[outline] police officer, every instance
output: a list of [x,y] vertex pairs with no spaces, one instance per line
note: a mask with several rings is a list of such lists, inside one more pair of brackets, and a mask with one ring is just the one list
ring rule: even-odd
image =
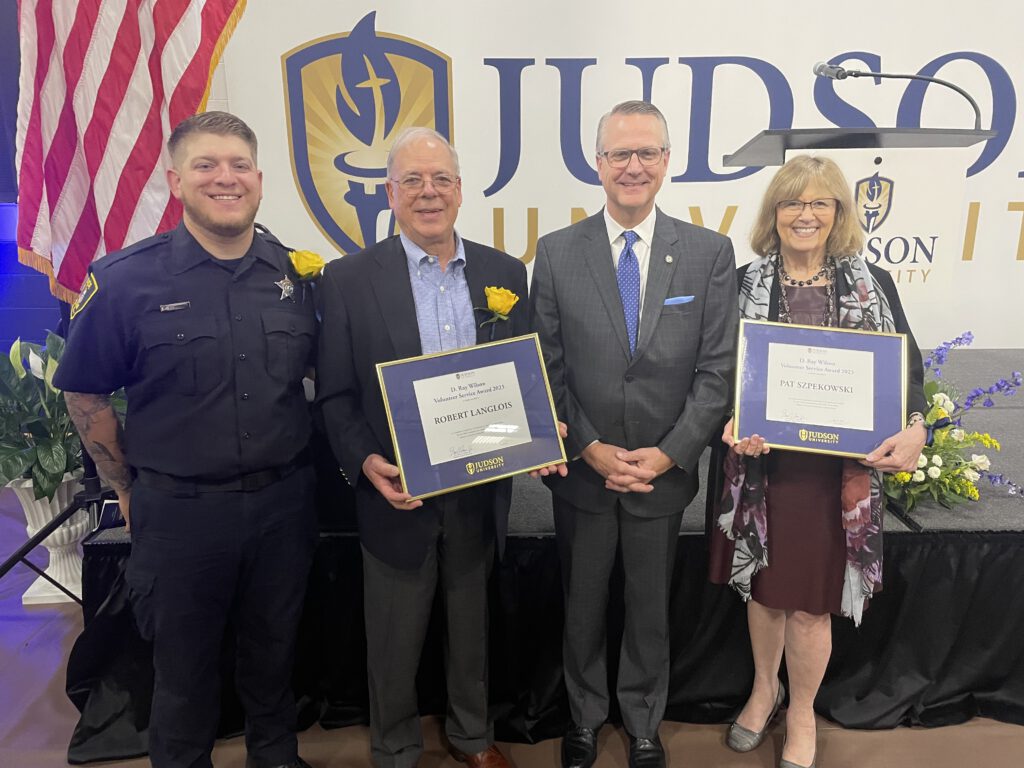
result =
[[[313,499],[314,476],[305,453],[312,426],[301,383],[315,347],[316,321],[311,287],[300,278],[285,247],[253,225],[263,190],[255,135],[243,121],[225,112],[210,112],[188,118],[175,128],[167,144],[173,167],[166,172],[171,193],[184,205],[183,222],[173,231],[152,237],[96,262],[74,307],[65,356],[56,377],[84,443],[106,481],[116,490],[133,538],[127,576],[139,629],[154,642],[155,683],[149,732],[150,758],[155,768],[209,767],[218,719],[220,648],[229,621],[237,635],[236,685],[246,713],[247,768],[301,767],[294,730],[295,706],[290,684],[296,632],[317,533]],[[123,435],[110,405],[109,393],[124,386],[129,404]]]

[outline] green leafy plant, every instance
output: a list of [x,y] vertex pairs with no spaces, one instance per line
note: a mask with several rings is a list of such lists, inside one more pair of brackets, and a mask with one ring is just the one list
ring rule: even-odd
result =
[[52,499],[65,474],[79,469],[82,465],[80,441],[67,409],[62,392],[52,385],[64,348],[64,339],[48,331],[45,346],[19,340],[14,341],[7,358],[0,357],[0,486],[20,477],[32,478],[35,497]]

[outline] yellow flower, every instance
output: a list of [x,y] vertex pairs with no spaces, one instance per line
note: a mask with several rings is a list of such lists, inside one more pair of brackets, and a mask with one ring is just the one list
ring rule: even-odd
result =
[[902,485],[909,483],[912,477],[910,473],[903,471],[896,473],[894,477],[896,482]]
[[985,433],[978,436],[979,441],[987,448],[997,450],[997,451],[1001,450],[1001,446],[999,442],[988,433]]
[[300,250],[294,250],[289,252],[289,257],[298,276],[302,279],[309,279],[318,276],[322,271],[325,265],[324,259],[318,254],[312,251]]
[[496,316],[503,320],[507,319],[513,308],[519,300],[519,296],[505,288],[499,287],[485,287],[485,292],[488,310],[494,312]]
[[971,481],[959,478],[952,488],[954,492],[972,501],[977,501],[979,498],[979,492],[975,484]]

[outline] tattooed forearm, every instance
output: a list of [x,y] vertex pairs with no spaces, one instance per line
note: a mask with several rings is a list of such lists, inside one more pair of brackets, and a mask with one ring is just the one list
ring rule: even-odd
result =
[[80,429],[89,424],[96,418],[97,414],[101,414],[111,407],[109,395],[88,394],[69,392],[65,392],[65,399],[70,414],[76,425]]
[[[88,444],[88,451],[96,464],[99,474],[114,490],[121,491],[127,490],[131,487],[132,481],[131,471],[124,459],[122,452],[120,460],[102,443],[93,441]],[[120,428],[117,435],[120,442]]]
[[83,445],[95,462],[100,476],[116,491],[123,492],[130,489],[132,482],[131,473],[123,451],[121,426],[111,406],[109,396],[82,393],[64,392],[69,413],[78,430]]

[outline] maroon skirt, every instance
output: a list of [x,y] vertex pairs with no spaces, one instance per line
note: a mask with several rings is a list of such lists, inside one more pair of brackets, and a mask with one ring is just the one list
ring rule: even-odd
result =
[[[766,456],[767,468],[766,508],[768,565],[757,573],[752,579],[752,599],[765,606],[776,609],[799,610],[818,615],[829,613],[840,615],[846,556],[846,542],[841,518],[840,501],[843,458],[775,449]],[[709,577],[713,583],[727,583],[731,572],[734,545],[719,528],[715,519],[711,534]]]

